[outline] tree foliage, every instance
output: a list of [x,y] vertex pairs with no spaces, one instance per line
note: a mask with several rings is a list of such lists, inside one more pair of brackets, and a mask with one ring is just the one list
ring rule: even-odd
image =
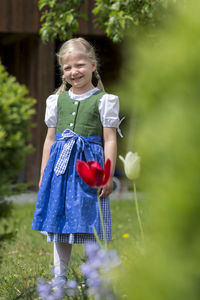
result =
[[68,1],[64,0],[39,0],[38,5],[39,8],[42,12],[41,20],[42,24],[40,31],[41,37],[44,42],[52,41],[56,39],[63,40],[70,39],[73,33],[77,31],[79,27],[78,18],[87,17],[82,13],[80,9],[82,4],[83,4],[83,0],[72,0]]
[[97,23],[99,26],[107,35],[110,38],[115,42],[120,42],[123,38],[126,31],[131,25],[136,27],[142,24],[148,23],[152,21],[154,14],[155,10],[157,7],[160,1],[148,0],[96,0],[96,6],[93,12],[95,14]]
[[[96,0],[94,9],[93,10],[94,18],[96,23],[106,34],[113,42],[120,42],[123,38],[127,29],[131,26],[136,27],[142,24],[151,23],[156,24],[156,14],[159,9],[167,5],[169,0]],[[40,32],[43,41],[45,42],[54,40],[57,38],[61,40],[66,40],[72,37],[73,33],[77,32],[79,25],[79,19],[88,17],[82,12],[82,6],[85,0],[73,0],[69,1],[65,0],[39,0],[38,4],[39,8],[42,12],[41,20],[42,24]]]
[[17,173],[21,170],[24,164],[27,153],[31,151],[31,146],[27,144],[30,137],[31,118],[34,113],[33,107],[35,100],[29,97],[27,88],[23,85],[20,85],[13,76],[10,76],[0,61],[0,197],[8,192],[10,184],[13,183],[16,178]]

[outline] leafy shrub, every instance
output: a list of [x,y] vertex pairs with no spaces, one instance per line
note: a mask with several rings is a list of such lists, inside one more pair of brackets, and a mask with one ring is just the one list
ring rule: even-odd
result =
[[10,184],[16,180],[17,173],[21,170],[24,165],[26,156],[32,149],[31,145],[27,144],[30,138],[30,129],[33,125],[31,121],[31,118],[34,113],[33,107],[35,100],[29,97],[27,88],[23,85],[20,85],[13,76],[10,76],[0,61],[0,196],[8,193]]

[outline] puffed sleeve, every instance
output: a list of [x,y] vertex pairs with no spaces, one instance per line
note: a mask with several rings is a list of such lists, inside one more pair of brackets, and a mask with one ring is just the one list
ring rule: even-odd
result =
[[47,127],[56,127],[57,123],[57,105],[58,95],[54,94],[52,95],[51,95],[47,98],[46,103],[45,121]]
[[120,121],[119,118],[119,99],[117,96],[110,94],[104,94],[100,100],[99,105],[99,110],[101,122],[103,127],[111,127],[118,128],[119,126]]

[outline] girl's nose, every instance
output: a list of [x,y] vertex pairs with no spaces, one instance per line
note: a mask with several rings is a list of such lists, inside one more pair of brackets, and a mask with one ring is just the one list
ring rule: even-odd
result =
[[72,75],[76,75],[78,71],[77,68],[72,68],[72,72],[71,70]]

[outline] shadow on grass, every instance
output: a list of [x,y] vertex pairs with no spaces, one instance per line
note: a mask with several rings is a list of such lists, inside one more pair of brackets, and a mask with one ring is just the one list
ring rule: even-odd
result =
[[3,197],[0,197],[0,219],[2,218],[6,218],[10,216],[12,212],[13,205],[12,202],[10,202],[6,201]]
[[2,242],[8,239],[13,239],[16,234],[17,233],[11,232],[8,233],[0,234],[0,242]]
[[[16,233],[15,232],[11,232],[8,230],[10,230],[6,222],[4,221],[11,217],[12,213],[13,206],[11,202],[9,202],[5,201],[1,196],[0,199],[0,223],[2,223],[1,228],[2,226],[2,231],[0,234],[0,250],[1,252],[2,244],[4,241],[13,239],[16,235]],[[2,261],[2,256],[0,252],[0,265]]]

